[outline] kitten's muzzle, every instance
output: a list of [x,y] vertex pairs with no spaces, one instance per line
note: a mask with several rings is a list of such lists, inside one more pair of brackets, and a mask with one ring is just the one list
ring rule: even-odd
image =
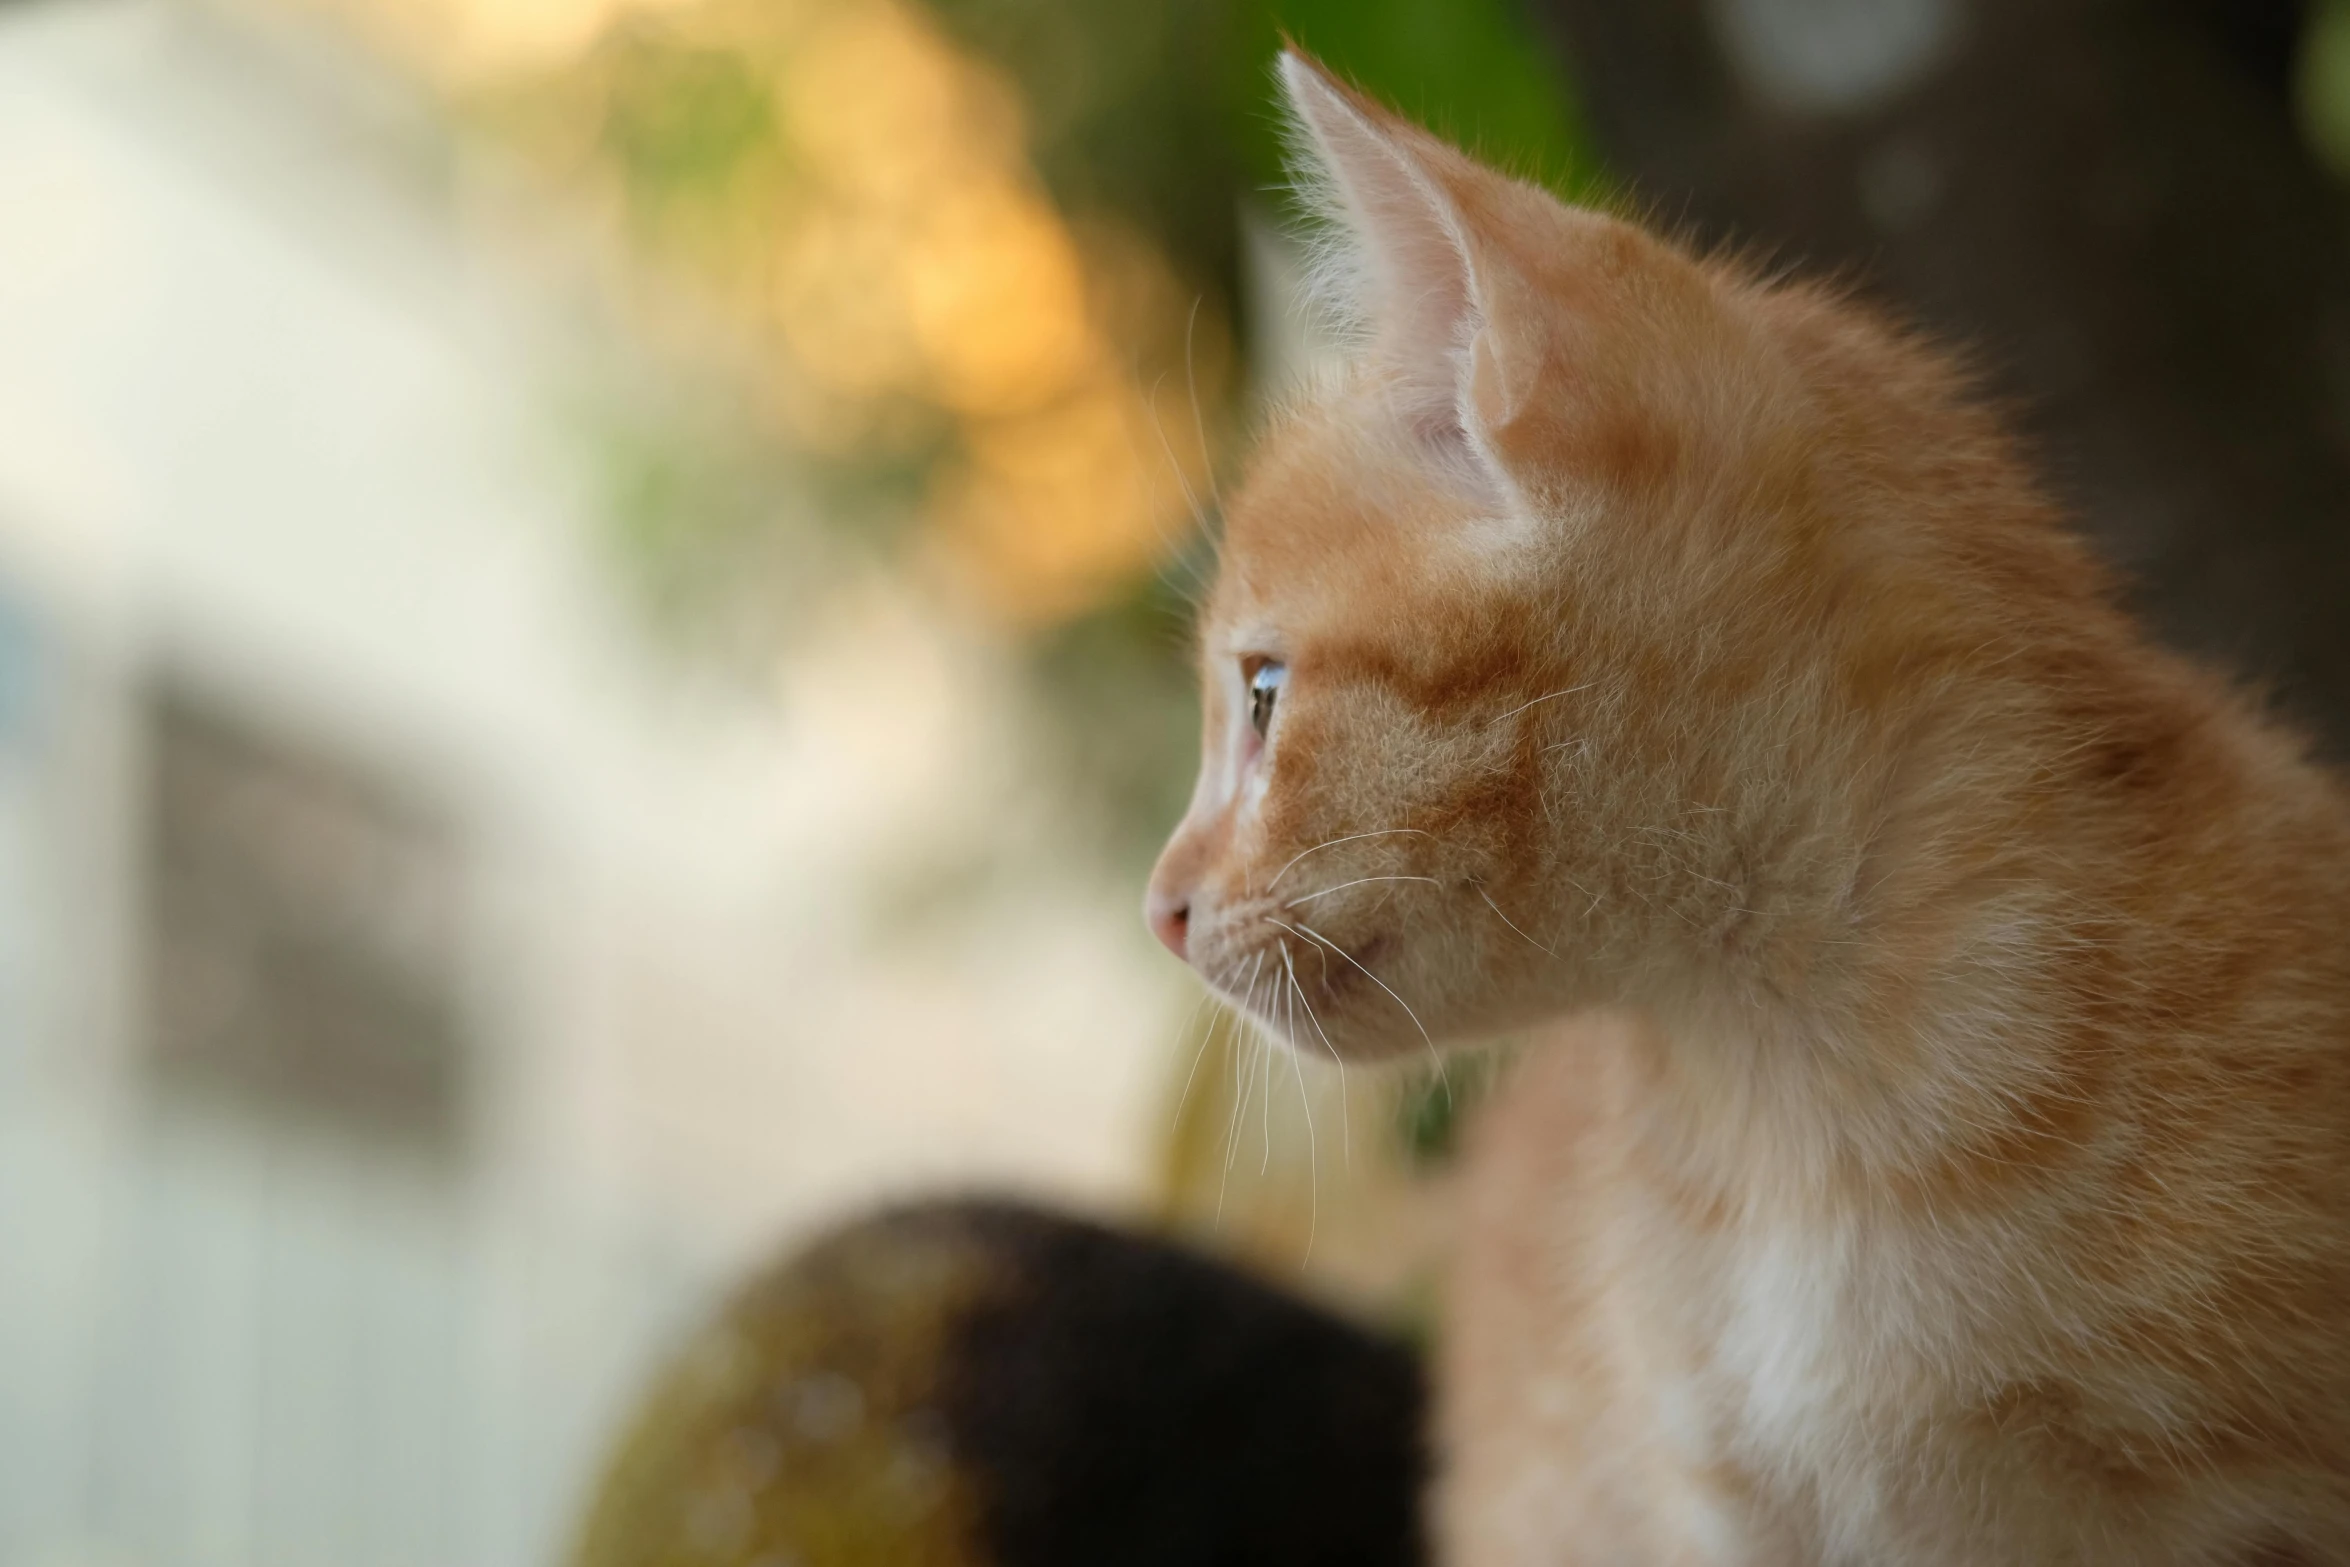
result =
[[1329,1023],[1367,984],[1363,964],[1377,961],[1391,946],[1389,935],[1377,932],[1342,941],[1323,935],[1312,936],[1258,907],[1245,904],[1235,908],[1211,907],[1186,935],[1191,964],[1225,1000],[1253,1011],[1264,1021],[1275,1024],[1284,1014],[1285,1003],[1276,1000],[1293,981],[1306,1005]]

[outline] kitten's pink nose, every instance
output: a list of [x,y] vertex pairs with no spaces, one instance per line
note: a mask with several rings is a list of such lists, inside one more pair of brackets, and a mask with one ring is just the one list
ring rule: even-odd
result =
[[1146,921],[1154,935],[1179,959],[1187,959],[1188,920],[1190,911],[1188,893],[1164,890],[1154,886],[1146,897],[1145,909]]

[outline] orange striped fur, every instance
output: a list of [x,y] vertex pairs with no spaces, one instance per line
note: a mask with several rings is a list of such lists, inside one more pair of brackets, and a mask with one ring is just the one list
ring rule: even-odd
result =
[[[1948,361],[1824,290],[1763,281],[1493,173],[1289,55],[1282,66],[1334,244],[1324,273],[1355,334],[1349,370],[1276,418],[1235,501],[1201,639],[1207,729],[1200,786],[1152,881],[1151,918],[1209,981],[1304,1049],[1362,1059],[1468,1045],[1506,1029],[1543,1035],[1473,1138],[1441,1371],[1443,1560],[1458,1567],[1639,1563],[2350,1563],[2350,812],[2336,783],[2229,687],[2149,645]],[[1265,658],[1288,672],[1260,742],[1244,682]]]

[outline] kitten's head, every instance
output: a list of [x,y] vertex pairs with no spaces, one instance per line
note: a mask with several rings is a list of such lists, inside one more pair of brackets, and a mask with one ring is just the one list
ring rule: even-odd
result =
[[[1659,963],[1755,947],[1789,920],[1822,918],[1820,886],[1849,885],[1816,776],[1827,754],[1856,746],[1850,672],[1908,656],[1891,647],[1882,593],[1856,608],[1838,595],[1862,558],[1901,553],[1850,524],[1928,478],[1887,468],[1886,452],[1940,450],[1956,490],[2005,470],[1970,417],[1956,413],[1944,371],[1814,293],[1768,288],[1488,169],[1351,92],[1293,53],[1281,68],[1333,246],[1321,273],[1356,331],[1348,371],[1274,422],[1228,510],[1219,574],[1200,626],[1205,737],[1196,795],[1154,873],[1146,911],[1156,932],[1219,989],[1308,1050],[1370,1057],[1490,1033],[1573,1005],[1619,998]],[[1810,834],[1832,845],[1809,857],[1771,847]],[[1859,766],[1826,769],[1859,788]]]

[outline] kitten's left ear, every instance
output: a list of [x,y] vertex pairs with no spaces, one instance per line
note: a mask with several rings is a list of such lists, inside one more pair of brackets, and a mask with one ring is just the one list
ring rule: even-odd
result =
[[1278,66],[1298,128],[1304,190],[1347,241],[1329,269],[1341,308],[1358,319],[1414,430],[1507,486],[1491,437],[1521,413],[1546,358],[1547,336],[1538,294],[1505,243],[1507,229],[1563,215],[1552,199],[1507,180],[1341,84],[1317,63],[1290,48]]

